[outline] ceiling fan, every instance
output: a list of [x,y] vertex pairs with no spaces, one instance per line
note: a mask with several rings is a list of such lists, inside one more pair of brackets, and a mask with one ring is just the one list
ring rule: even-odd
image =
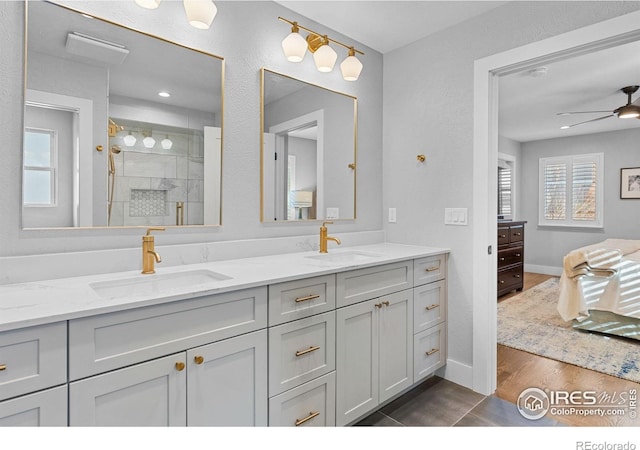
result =
[[604,119],[615,116],[622,119],[629,118],[636,118],[640,119],[640,106],[633,104],[631,96],[640,88],[640,86],[629,86],[623,87],[620,91],[627,95],[628,99],[627,104],[619,107],[612,111],[588,111],[566,112],[557,113],[557,115],[565,116],[567,115],[591,113],[609,113],[608,115],[570,125],[561,126],[561,129],[567,129],[579,125]]

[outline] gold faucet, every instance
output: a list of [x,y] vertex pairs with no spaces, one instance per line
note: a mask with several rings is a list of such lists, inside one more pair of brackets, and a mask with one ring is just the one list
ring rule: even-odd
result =
[[326,225],[334,223],[330,221],[326,221],[328,222],[324,222],[320,228],[320,253],[327,253],[327,241],[331,240],[335,242],[340,246],[341,242],[338,238],[327,236],[327,229]]
[[156,262],[160,263],[162,260],[159,254],[155,251],[154,240],[154,236],[150,234],[153,231],[164,231],[165,227],[153,227],[147,229],[146,235],[142,236],[142,264],[143,268],[141,274],[151,274],[155,273],[154,263]]

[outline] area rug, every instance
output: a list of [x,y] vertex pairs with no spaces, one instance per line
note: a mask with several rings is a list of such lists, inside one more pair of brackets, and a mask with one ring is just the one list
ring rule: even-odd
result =
[[552,278],[515,296],[498,303],[497,340],[499,344],[621,378],[640,382],[640,342],[628,339],[587,332],[574,329],[571,322],[563,321],[556,309],[559,295],[559,278]]

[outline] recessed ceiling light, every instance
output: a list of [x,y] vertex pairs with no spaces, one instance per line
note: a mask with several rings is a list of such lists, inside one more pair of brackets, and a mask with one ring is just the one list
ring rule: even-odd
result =
[[167,98],[171,96],[171,94],[170,93],[165,91],[160,91],[162,92],[158,92],[158,94],[160,97]]
[[565,125],[565,126],[560,127],[560,129],[567,129],[571,127],[569,125]]

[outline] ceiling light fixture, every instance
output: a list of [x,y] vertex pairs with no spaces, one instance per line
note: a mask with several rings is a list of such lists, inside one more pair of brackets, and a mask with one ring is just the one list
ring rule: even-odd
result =
[[[282,41],[282,45],[285,55],[290,62],[299,62],[303,60],[307,49],[313,54],[313,58],[317,69],[322,72],[331,72],[337,59],[337,54],[334,49],[330,47],[329,43],[334,43],[348,49],[348,56],[340,65],[343,78],[348,81],[356,81],[359,77],[362,70],[363,66],[356,56],[356,54],[365,55],[362,51],[356,49],[352,46],[349,46],[302,26],[295,22],[279,17],[278,19],[291,25],[291,33]],[[299,33],[300,28],[309,33],[305,39]]]
[[629,104],[622,107],[618,110],[618,118],[624,119],[631,118],[640,118],[640,107],[633,104]]
[[160,91],[159,93],[158,91],[158,96],[165,98],[168,98],[172,95],[168,92],[164,91]]
[[[183,0],[183,4],[188,21],[194,27],[200,29],[208,29],[213,21],[217,13],[217,8],[212,0]],[[146,9],[155,9],[159,7],[161,0],[135,0],[135,3]]]

